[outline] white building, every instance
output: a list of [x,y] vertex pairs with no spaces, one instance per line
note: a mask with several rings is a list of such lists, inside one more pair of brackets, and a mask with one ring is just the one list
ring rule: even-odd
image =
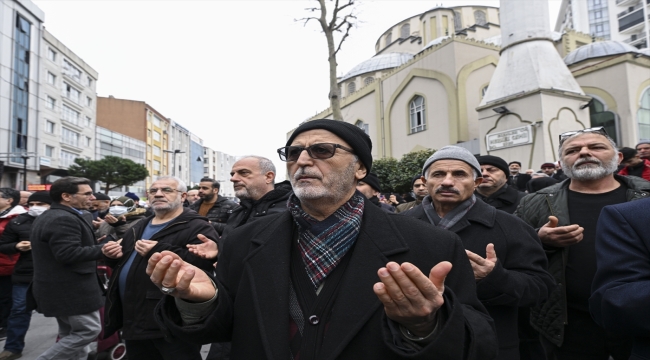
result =
[[185,128],[173,120],[169,119],[171,132],[168,137],[168,144],[166,152],[168,156],[168,164],[174,164],[171,166],[173,170],[171,173],[185,182],[189,187],[191,179],[190,178],[190,167],[189,163],[190,159],[190,131]]
[[[95,144],[96,110],[97,103],[96,88],[98,73],[89,65],[46,30],[44,30],[41,45],[42,57],[40,71],[42,77],[39,95],[41,103],[39,117],[39,146],[38,151],[41,177],[47,182],[53,181],[54,177],[68,174],[60,170],[66,169],[73,163],[75,158],[95,159]],[[46,179],[51,174],[52,178]]]
[[[626,43],[639,49],[647,48],[650,37],[650,22],[649,13],[650,3],[646,0],[563,0],[561,6],[556,23],[555,31],[560,32],[571,29],[597,37]],[[647,4],[644,9],[643,3]]]
[[42,75],[40,71],[41,45],[44,17],[44,12],[29,0],[0,1],[0,154],[0,186],[21,189],[31,184],[40,184],[37,156],[39,152],[38,134],[40,129],[38,115],[43,103],[39,100]]
[[218,151],[213,150],[208,147],[203,147],[204,154],[203,158],[204,162],[204,177],[208,177],[214,179],[220,183],[220,195],[231,198],[235,197],[233,185],[230,181],[230,172],[234,163],[237,161],[237,157]]
[[[107,156],[114,156],[131,160],[138,164],[145,166],[147,143],[142,141],[114,131],[98,126],[96,128],[96,160],[100,160]],[[136,194],[144,194],[146,189],[144,180],[125,187],[113,189],[109,191],[109,196],[121,196],[127,192],[132,192]],[[102,191],[100,183],[100,188],[95,190]]]

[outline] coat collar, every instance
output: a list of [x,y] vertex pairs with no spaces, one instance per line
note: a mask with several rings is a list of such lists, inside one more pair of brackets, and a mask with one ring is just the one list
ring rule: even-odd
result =
[[[485,199],[497,199],[508,204],[513,204],[519,202],[519,191],[512,187],[508,186],[508,184],[504,184],[500,189],[490,196]],[[485,197],[478,192],[479,191],[475,191],[476,195],[481,199]]]
[[[340,354],[381,305],[372,288],[373,284],[379,281],[377,271],[389,261],[388,256],[409,250],[405,240],[393,226],[389,215],[366,200],[361,228],[349,264],[342,280],[328,329],[328,335],[324,340],[321,356],[324,359],[334,359]],[[289,212],[284,212],[271,224],[250,241],[257,246],[244,260],[245,275],[251,281],[254,298],[256,315],[259,320],[264,347],[268,358],[289,358],[289,287],[291,242],[293,238],[293,218]]]
[[480,224],[491,229],[494,226],[496,218],[496,208],[487,204],[480,199],[477,199],[476,202],[464,217],[448,230],[457,233],[474,223]]
[[51,205],[49,210],[62,210],[70,213],[73,214],[81,220],[84,225],[88,228],[93,235],[94,238],[95,230],[89,222],[76,210],[68,206],[55,202],[54,201]]

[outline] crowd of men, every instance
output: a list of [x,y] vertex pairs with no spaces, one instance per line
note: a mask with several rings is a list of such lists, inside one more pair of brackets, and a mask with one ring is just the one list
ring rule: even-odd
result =
[[[372,171],[372,141],[361,129],[341,121],[319,120],[302,123],[276,152],[287,165],[288,180],[276,184],[276,168],[268,158],[245,155],[230,170],[236,199],[221,197],[219,181],[201,178],[197,189],[188,191],[186,184],[174,176],[159,176],[147,191],[148,210],[139,206],[140,198],[131,192],[116,198],[93,192],[90,180],[68,176],[53,183],[50,190],[31,193],[0,187],[0,334],[7,339],[0,360],[20,359],[33,309],[58,322],[58,340],[37,359],[86,359],[94,341],[120,335],[131,359],[201,359],[201,345],[212,344],[208,359],[544,359],[650,359],[650,239],[646,236],[650,205],[650,142],[639,143],[635,148],[618,148],[603,128],[582,129],[561,134],[558,151],[559,162],[543,163],[538,171],[522,171],[522,164],[490,155],[476,156],[460,146],[446,146],[436,151],[412,177],[410,197],[382,193],[380,180]],[[97,262],[112,269],[106,290],[97,277]]]

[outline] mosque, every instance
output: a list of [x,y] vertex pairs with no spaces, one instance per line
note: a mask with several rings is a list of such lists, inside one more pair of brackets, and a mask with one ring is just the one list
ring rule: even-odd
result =
[[[548,3],[543,0],[520,1],[502,0],[500,8],[484,6],[437,7],[398,22],[380,35],[375,45],[375,56],[355,66],[339,79],[342,113],[345,121],[355,124],[365,130],[374,142],[373,156],[399,158],[408,152],[454,144],[465,147],[476,154],[490,154],[524,162],[524,167],[537,168],[542,162],[556,160],[557,136],[560,132],[603,125],[620,146],[633,146],[641,139],[650,139],[650,55],[622,42],[602,41],[572,30],[561,33],[549,31]],[[330,108],[306,120],[332,117]]]

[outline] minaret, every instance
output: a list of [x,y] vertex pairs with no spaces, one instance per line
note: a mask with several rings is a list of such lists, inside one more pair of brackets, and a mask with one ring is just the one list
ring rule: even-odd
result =
[[536,169],[544,162],[557,160],[558,135],[562,132],[590,127],[589,111],[582,107],[589,101],[558,53],[553,43],[549,27],[548,0],[500,0],[500,10],[502,47],[499,62],[491,80],[486,94],[478,108],[481,139],[481,152],[503,157],[507,161],[521,161],[524,167]]

